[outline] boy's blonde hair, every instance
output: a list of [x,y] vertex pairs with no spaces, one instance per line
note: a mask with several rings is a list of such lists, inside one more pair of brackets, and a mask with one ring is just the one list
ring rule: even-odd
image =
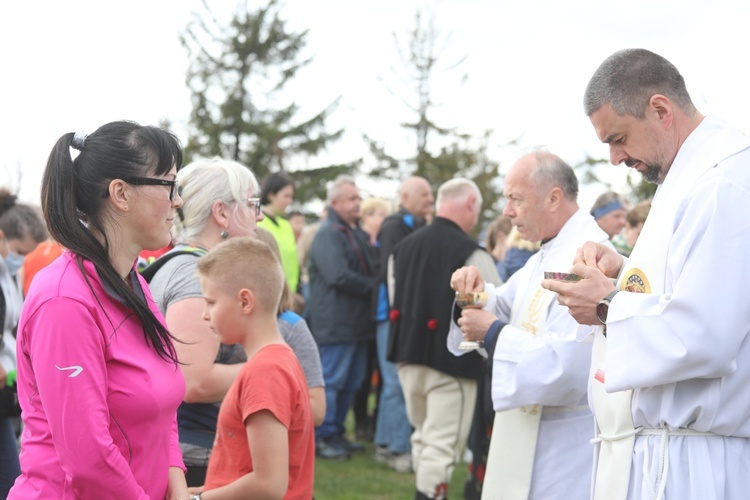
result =
[[285,278],[280,264],[269,245],[250,237],[235,237],[221,243],[212,249],[204,256],[198,259],[197,270],[201,277],[212,281],[222,288],[233,294],[244,288],[252,291],[257,303],[263,311],[275,314],[279,306]]
[[[277,240],[271,232],[258,226],[255,231],[257,236],[257,239],[267,244],[271,249],[278,260],[281,261],[280,252]],[[287,310],[291,309],[293,305],[292,298],[288,284],[288,282],[285,278],[283,288],[277,314],[280,315]]]

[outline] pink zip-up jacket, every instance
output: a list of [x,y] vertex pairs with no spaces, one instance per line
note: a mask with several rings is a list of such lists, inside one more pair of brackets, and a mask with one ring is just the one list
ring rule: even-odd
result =
[[[14,499],[70,499],[74,498],[121,499],[165,499],[170,465],[185,469],[178,443],[176,411],[184,396],[185,384],[179,367],[159,357],[147,343],[140,323],[131,310],[105,289],[91,262],[84,261],[87,283],[72,252],[65,253],[36,276],[23,307],[18,328],[18,390],[24,425],[20,458],[22,472],[7,498]],[[156,316],[163,319],[142,277],[138,276],[135,287],[140,283],[145,299]]]

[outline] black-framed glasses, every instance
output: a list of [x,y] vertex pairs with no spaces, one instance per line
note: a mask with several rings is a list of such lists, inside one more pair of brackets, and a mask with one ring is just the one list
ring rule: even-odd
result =
[[[169,195],[169,200],[173,202],[174,195],[177,190],[177,181],[146,177],[130,177],[126,178],[122,178],[122,180],[131,185],[146,185],[167,186],[170,188]],[[109,195],[109,191],[105,190],[103,197],[105,198]]]
[[250,207],[254,207],[255,209],[255,215],[256,217],[260,216],[261,212],[261,207],[260,198],[256,197],[252,198],[247,198],[246,201],[248,206]]

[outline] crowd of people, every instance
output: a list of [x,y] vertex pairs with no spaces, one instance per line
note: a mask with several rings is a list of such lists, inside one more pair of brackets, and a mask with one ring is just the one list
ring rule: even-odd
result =
[[658,185],[654,198],[636,203],[623,194],[605,191],[589,209],[579,206],[579,182],[566,160],[541,148],[520,156],[505,175],[504,211],[482,229],[479,225],[483,194],[472,180],[457,177],[435,187],[418,175],[402,180],[396,200],[363,197],[355,179],[342,174],[329,184],[324,211],[315,222],[294,208],[295,181],[280,171],[258,180],[248,167],[225,158],[198,159],[183,167],[183,146],[169,130],[125,121],[107,123],[90,134],[64,133],[51,150],[42,184],[41,208],[19,202],[8,189],[0,187],[0,498],[164,498],[168,499],[313,498],[316,460],[346,460],[369,449],[373,460],[414,478],[414,498],[447,499],[453,472],[469,454],[469,475],[462,494],[467,499],[745,499],[750,473],[750,397],[746,374],[750,312],[735,301],[747,263],[736,253],[750,244],[750,225],[742,207],[750,207],[750,138],[732,126],[695,109],[679,71],[665,58],[644,49],[626,49],[609,56],[593,74],[584,93],[584,110],[615,165],[623,163]]

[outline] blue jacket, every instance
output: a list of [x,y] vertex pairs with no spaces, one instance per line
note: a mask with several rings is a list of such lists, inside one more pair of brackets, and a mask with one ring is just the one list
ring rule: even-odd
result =
[[507,249],[504,259],[496,263],[496,267],[498,272],[504,283],[517,271],[525,265],[526,261],[536,252],[515,247],[511,247]]

